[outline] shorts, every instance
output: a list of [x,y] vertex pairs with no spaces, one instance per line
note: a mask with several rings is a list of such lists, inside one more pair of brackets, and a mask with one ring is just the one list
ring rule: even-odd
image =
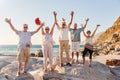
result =
[[30,55],[30,47],[26,47],[25,49],[23,48],[19,48],[17,56],[17,60],[20,62],[22,62],[29,61]]
[[80,43],[78,42],[72,42],[71,47],[71,51],[74,52],[79,52],[80,50]]

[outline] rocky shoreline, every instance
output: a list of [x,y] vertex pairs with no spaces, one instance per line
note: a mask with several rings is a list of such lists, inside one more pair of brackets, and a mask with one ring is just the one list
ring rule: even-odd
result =
[[[73,67],[63,66],[65,67],[60,67],[59,64],[59,60],[55,58],[54,60],[55,70],[54,72],[49,71],[46,73],[45,74],[42,70],[42,65],[43,63],[42,58],[35,57],[31,57],[30,61],[29,62],[28,69],[28,73],[20,75],[21,76],[16,76],[17,70],[17,66],[18,64],[16,60],[16,56],[0,56],[0,80],[120,80],[120,66],[112,67],[108,67],[110,66],[105,65],[105,61],[109,58],[111,58],[120,59],[120,55],[108,55],[104,56],[100,56],[94,57],[93,62],[93,67],[91,68],[88,67],[88,62],[87,60],[85,65],[79,64],[76,63],[71,66]],[[49,66],[48,67],[49,69]]]

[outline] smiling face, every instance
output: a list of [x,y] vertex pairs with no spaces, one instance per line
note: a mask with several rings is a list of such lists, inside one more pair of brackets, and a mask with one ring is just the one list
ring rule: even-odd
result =
[[91,35],[91,31],[89,29],[87,32],[87,36],[90,36]]
[[28,28],[28,25],[27,24],[23,24],[23,31],[26,32],[27,32]]
[[77,23],[74,23],[74,29],[77,29]]
[[50,30],[48,26],[45,28],[45,32],[48,33],[49,33],[49,29]]

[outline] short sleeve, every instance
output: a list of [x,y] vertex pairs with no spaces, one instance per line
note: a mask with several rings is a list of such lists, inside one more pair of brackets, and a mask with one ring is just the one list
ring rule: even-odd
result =
[[79,32],[83,31],[84,28],[79,28]]
[[16,31],[16,34],[19,35],[21,31]]

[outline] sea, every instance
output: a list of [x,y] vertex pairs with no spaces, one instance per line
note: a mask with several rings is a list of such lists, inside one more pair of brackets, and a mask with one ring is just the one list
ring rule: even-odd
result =
[[[16,45],[0,45],[0,54],[3,55],[16,55],[18,51],[18,46]],[[30,52],[33,53],[34,53],[38,50],[42,49],[42,46],[40,45],[32,45],[31,48]],[[53,56],[57,56],[55,57],[59,56],[59,45],[54,45],[53,48]],[[80,45],[80,49],[84,48],[84,46],[82,45]]]

